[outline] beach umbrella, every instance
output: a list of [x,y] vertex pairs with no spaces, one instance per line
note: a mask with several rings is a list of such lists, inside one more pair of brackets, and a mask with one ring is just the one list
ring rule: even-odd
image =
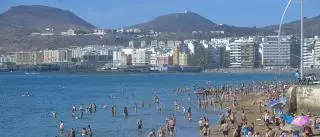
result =
[[307,124],[309,123],[309,117],[307,116],[299,116],[295,118],[291,123],[291,124],[296,125],[302,127]]

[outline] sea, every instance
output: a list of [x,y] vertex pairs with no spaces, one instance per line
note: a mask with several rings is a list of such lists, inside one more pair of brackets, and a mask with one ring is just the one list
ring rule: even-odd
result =
[[[267,73],[60,73],[56,72],[38,73],[30,73],[9,72],[5,73],[0,73],[0,137],[59,137],[67,135],[59,133],[59,124],[60,120],[64,121],[65,129],[67,131],[72,128],[75,128],[79,137],[81,129],[90,125],[96,137],[145,137],[150,130],[154,128],[157,129],[165,123],[166,119],[174,114],[177,119],[177,137],[195,137],[199,136],[197,125],[199,118],[203,116],[207,116],[211,124],[216,124],[223,110],[215,109],[215,111],[207,112],[196,109],[196,98],[192,95],[194,87],[217,86],[224,84],[233,84],[250,83],[254,81],[289,81],[295,79],[294,73],[283,73],[279,74]],[[97,106],[97,112],[91,114],[86,112],[83,119],[76,119],[71,116],[71,109],[74,104],[78,107],[82,104],[86,105],[94,102]],[[186,120],[181,109],[176,111],[172,109],[173,103],[176,99],[182,107],[186,107],[191,106],[193,118],[191,121]],[[152,103],[152,97],[156,95],[160,97],[160,102],[163,110],[160,114]],[[178,88],[184,88],[191,91],[186,95],[178,95],[173,91]],[[140,104],[141,100],[145,102],[145,108],[139,107],[137,114],[132,110],[135,103]],[[143,131],[138,133],[136,124],[138,119],[143,119]],[[116,105],[118,111],[117,116],[112,117],[111,110],[111,105]],[[129,108],[129,116],[125,119],[121,112],[125,106]],[[57,119],[52,119],[52,112],[57,112]],[[30,96],[25,95],[26,92],[30,92]],[[148,108],[148,104],[152,104],[152,108]],[[192,103],[187,103],[190,97]]]

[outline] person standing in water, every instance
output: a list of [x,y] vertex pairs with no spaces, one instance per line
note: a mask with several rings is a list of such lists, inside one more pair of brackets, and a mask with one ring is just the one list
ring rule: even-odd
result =
[[192,118],[191,111],[191,107],[189,107],[188,110],[188,120],[190,121]]
[[64,131],[64,125],[63,121],[60,121],[59,129],[62,134]]
[[93,132],[90,125],[88,125],[88,137],[93,137]]
[[139,121],[138,119],[137,126],[138,131],[141,131],[143,126],[141,118]]
[[73,129],[72,127],[68,136],[69,137],[75,137],[76,135],[74,127]]
[[127,107],[124,107],[124,116],[127,117],[128,115],[128,111]]
[[148,137],[156,137],[156,134],[155,129],[153,129],[149,132]]
[[55,119],[57,118],[57,113],[56,112],[52,112],[52,116],[54,120]]
[[115,116],[116,114],[116,106],[114,104],[111,109],[112,113],[112,116]]
[[79,107],[80,113],[80,119],[82,119],[83,118],[84,108],[83,104]]
[[82,128],[81,132],[81,136],[84,137],[86,137],[87,133],[87,132],[86,128]]
[[165,137],[165,133],[163,127],[160,127],[158,131],[158,137]]

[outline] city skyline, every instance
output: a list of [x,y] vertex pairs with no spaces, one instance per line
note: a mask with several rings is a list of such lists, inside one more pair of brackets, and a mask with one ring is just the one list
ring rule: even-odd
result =
[[[93,2],[86,1],[62,0],[43,1],[39,0],[14,0],[16,1],[3,0],[0,5],[0,13],[4,12],[13,6],[24,5],[43,5],[69,10],[90,23],[98,27],[107,28],[120,28],[149,21],[156,17],[163,15],[172,13],[183,12],[186,10],[197,13],[205,17],[218,24],[226,24],[240,26],[257,26],[259,27],[268,25],[277,24],[280,22],[281,13],[286,5],[287,0],[278,1],[280,0],[245,0],[241,1],[229,0],[173,0],[169,2],[169,0],[157,1],[138,0],[134,2],[128,2],[128,0],[109,1],[97,0]],[[320,9],[316,7],[320,6],[320,1],[316,0],[305,0],[305,17],[312,17],[320,15]],[[299,15],[300,1],[294,0],[288,11],[287,15],[284,22],[288,22],[299,19]]]

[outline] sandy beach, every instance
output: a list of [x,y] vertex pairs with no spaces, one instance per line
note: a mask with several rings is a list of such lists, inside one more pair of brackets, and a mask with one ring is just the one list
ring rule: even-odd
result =
[[[266,131],[266,127],[264,124],[262,119],[261,119],[262,113],[260,113],[259,106],[258,104],[254,105],[253,102],[257,100],[261,100],[265,98],[266,97],[258,95],[252,94],[251,94],[247,96],[241,96],[241,100],[239,100],[239,107],[237,108],[243,108],[245,112],[248,119],[248,124],[250,123],[254,123],[255,125],[255,132],[259,132],[263,136]],[[216,125],[212,127],[211,137],[223,137],[222,131],[220,131],[219,125]],[[233,127],[230,128],[229,136],[232,137],[233,132],[235,128]],[[267,107],[263,107],[262,105],[262,110],[268,109]],[[226,104],[223,106],[227,106],[232,104]],[[238,124],[240,124],[239,121]],[[260,118],[261,120],[259,120]]]

